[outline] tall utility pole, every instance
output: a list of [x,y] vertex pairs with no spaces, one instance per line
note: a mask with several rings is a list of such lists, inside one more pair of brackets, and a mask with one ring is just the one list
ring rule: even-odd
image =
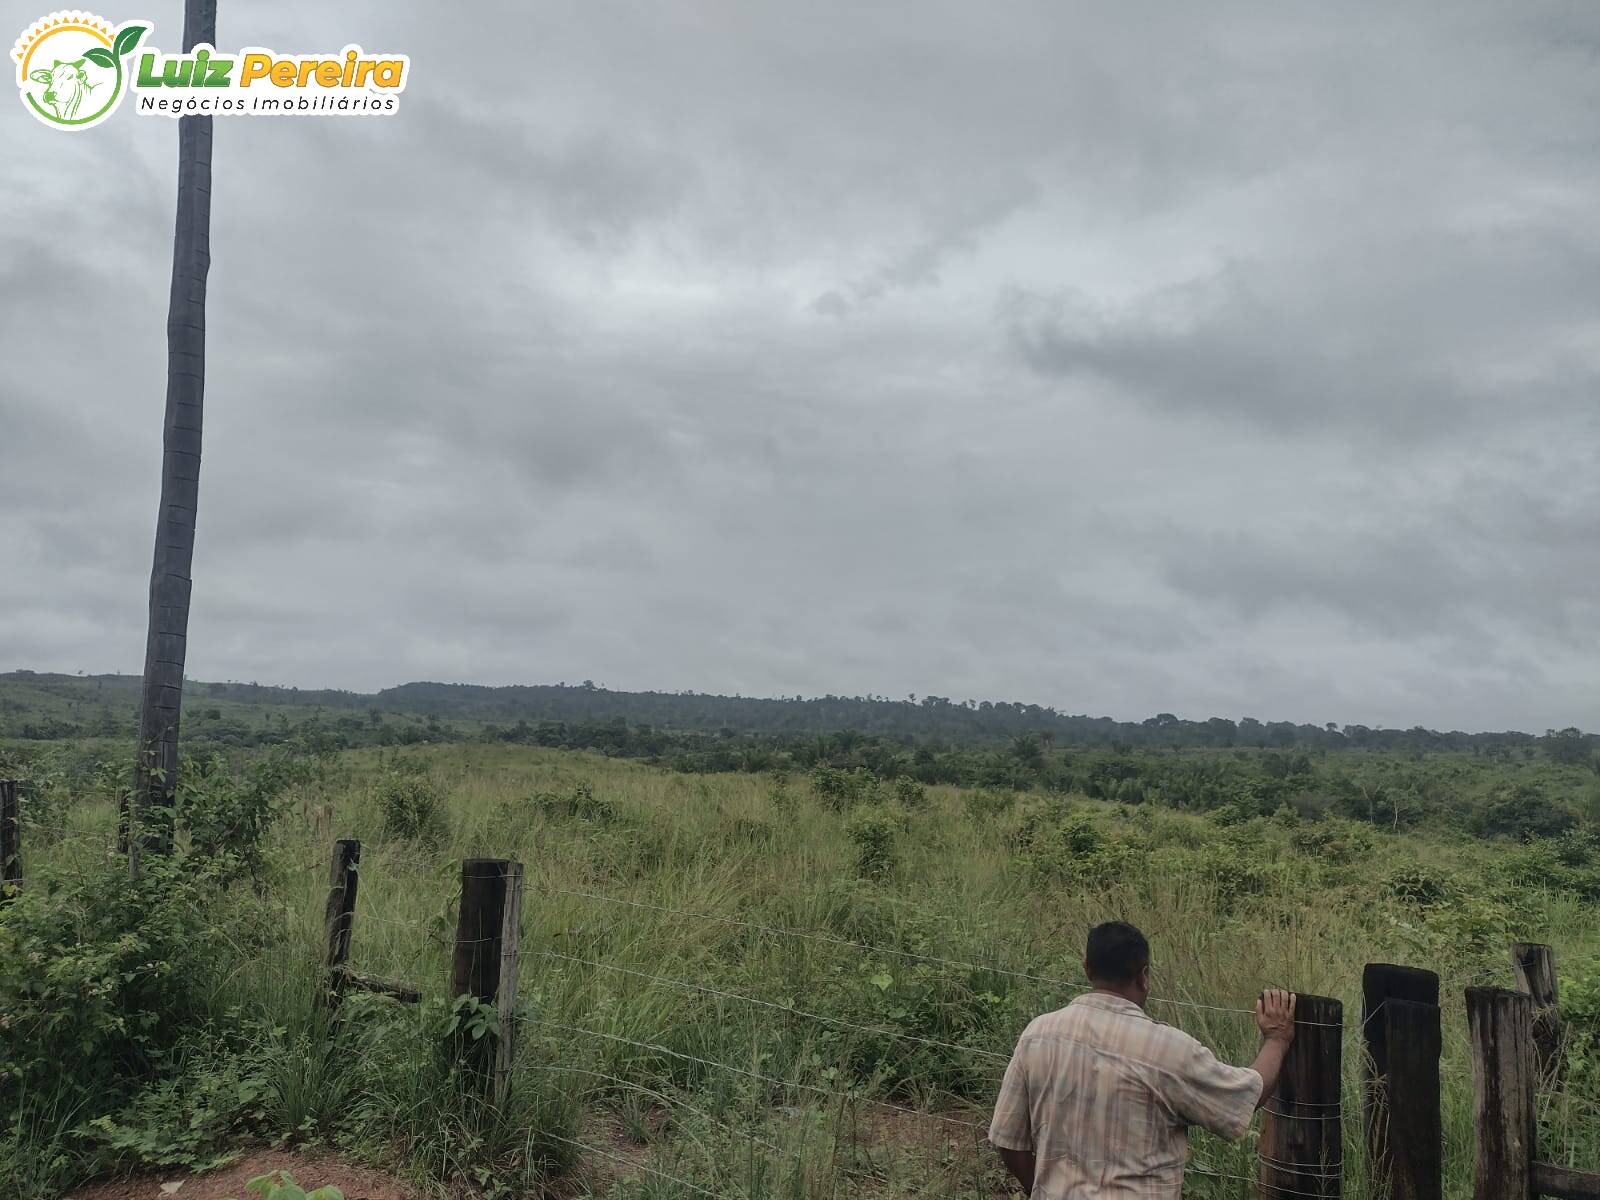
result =
[[[148,628],[139,735],[127,833],[131,869],[136,875],[143,852],[165,852],[171,845],[177,776],[178,740],[186,650],[201,449],[205,352],[205,301],[209,265],[212,123],[210,115],[187,115],[179,118],[179,163],[173,265],[167,326],[168,372],[165,406],[162,482],[150,587]],[[183,46],[186,53],[200,43],[215,44],[216,0],[185,0]]]

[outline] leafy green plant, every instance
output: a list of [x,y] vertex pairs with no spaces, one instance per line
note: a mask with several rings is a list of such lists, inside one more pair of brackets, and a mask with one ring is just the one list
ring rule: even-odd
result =
[[1452,902],[1461,896],[1460,881],[1450,873],[1417,864],[1406,864],[1390,872],[1383,884],[1385,892],[1399,900],[1422,907],[1428,907]]
[[896,839],[901,827],[900,821],[895,814],[880,806],[857,810],[846,823],[845,832],[855,848],[855,866],[858,873],[866,878],[879,879],[892,875],[898,862]]
[[245,1186],[246,1191],[261,1200],[344,1200],[343,1191],[329,1184],[309,1193],[299,1186],[288,1171],[279,1171],[251,1179]]
[[963,798],[963,807],[968,817],[976,824],[982,824],[1000,817],[1011,809],[1016,803],[1017,796],[1014,791],[997,788],[986,788],[967,792]]
[[152,859],[138,878],[130,881],[125,867],[115,859],[89,866],[69,879],[25,890],[7,906],[0,933],[0,1103],[18,1100],[20,1093],[47,1094],[59,1086],[98,1104],[125,1094],[131,1086],[164,1070],[184,1031],[204,1015],[208,992],[220,963],[252,939],[248,920],[240,911],[254,904],[248,897],[224,898],[215,885],[235,869],[225,858],[199,861],[189,855]]
[[895,780],[894,787],[895,798],[902,807],[910,811],[918,811],[928,808],[928,796],[926,787],[916,779],[910,776],[902,775]]
[[1139,858],[1132,843],[1102,829],[1086,813],[1070,813],[1053,822],[1045,821],[1035,827],[1019,857],[1029,870],[1040,876],[1085,886],[1102,884],[1126,877],[1134,870]]
[[397,764],[379,777],[374,787],[374,796],[382,816],[384,836],[433,846],[442,840],[448,829],[443,790],[425,768]]
[[1473,818],[1473,831],[1484,837],[1510,837],[1525,841],[1537,837],[1556,838],[1573,829],[1578,823],[1577,815],[1567,805],[1548,799],[1541,787],[1531,784],[1519,783],[1498,788]]
[[571,818],[603,824],[611,824],[619,820],[620,815],[614,803],[603,797],[596,796],[592,786],[587,780],[576,784],[566,793],[540,792],[534,798],[534,803],[548,816]]
[[1559,988],[1562,1018],[1566,1027],[1569,1082],[1575,1092],[1600,1097],[1600,958],[1561,966]]
[[292,785],[307,780],[315,773],[315,761],[305,755],[279,750],[237,772],[220,753],[199,761],[185,759],[180,769],[177,799],[179,822],[189,835],[191,852],[206,859],[230,858],[252,875],[259,874],[266,834],[285,809],[284,795]]
[[822,763],[813,768],[811,775],[812,789],[822,806],[832,811],[844,811],[876,797],[877,781],[871,773],[860,768],[844,770]]
[[1301,854],[1316,858],[1323,862],[1341,865],[1347,864],[1369,857],[1374,847],[1373,835],[1367,827],[1344,818],[1332,818],[1296,827],[1290,834],[1290,845]]
[[238,1156],[225,1145],[230,1135],[261,1117],[260,1102],[267,1084],[237,1058],[206,1059],[179,1076],[150,1084],[115,1114],[102,1115],[88,1124],[91,1136],[111,1152],[112,1160],[143,1166],[177,1166],[198,1171],[214,1170]]
[[790,781],[788,774],[778,774],[773,777],[767,793],[768,801],[776,812],[785,815],[793,812],[796,797],[789,785]]

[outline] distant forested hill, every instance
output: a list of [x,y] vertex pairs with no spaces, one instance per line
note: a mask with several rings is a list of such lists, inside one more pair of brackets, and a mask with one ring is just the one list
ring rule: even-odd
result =
[[[588,726],[608,724],[666,732],[719,734],[806,735],[846,730],[893,740],[969,745],[999,744],[1021,735],[1039,735],[1059,747],[1469,750],[1495,755],[1542,744],[1556,757],[1586,758],[1597,742],[1573,728],[1540,736],[1517,732],[1469,733],[1302,724],[1221,717],[1191,720],[1164,713],[1136,722],[1061,713],[1052,708],[1022,702],[954,700],[935,696],[894,700],[882,696],[759,698],[679,692],[620,692],[585,683],[496,687],[416,681],[370,694],[333,690],[304,690],[247,683],[188,682],[185,723],[197,731],[218,723],[241,730],[305,726],[308,722],[352,734],[380,730],[392,722],[425,728],[436,737],[562,723]],[[132,733],[140,681],[134,675],[71,676],[20,671],[0,674],[0,737],[43,739],[82,736],[121,737]]]

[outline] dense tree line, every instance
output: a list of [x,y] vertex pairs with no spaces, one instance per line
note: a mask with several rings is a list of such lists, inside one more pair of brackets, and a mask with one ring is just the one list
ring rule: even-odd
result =
[[[1047,738],[1057,748],[1359,750],[1399,752],[1462,751],[1503,759],[1542,750],[1559,762],[1582,762],[1600,747],[1600,740],[1573,728],[1538,736],[1519,732],[1472,733],[1312,724],[1219,717],[1191,721],[1165,712],[1137,722],[1062,713],[1050,707],[1011,701],[957,701],[937,696],[891,699],[884,696],[759,698],[680,692],[619,692],[585,683],[504,687],[414,682],[371,694],[329,690],[307,691],[249,683],[189,682],[188,711],[215,708],[243,730],[258,728],[262,711],[310,710],[325,727],[340,729],[356,745],[372,730],[371,741],[433,740],[433,729],[530,728],[551,723],[668,731],[679,734],[814,735],[840,730],[892,739],[964,745],[1003,745],[1018,737]],[[0,736],[40,738],[113,735],[131,714],[138,687],[137,677],[47,675],[23,671],[0,675]],[[385,734],[386,718],[410,719]]]

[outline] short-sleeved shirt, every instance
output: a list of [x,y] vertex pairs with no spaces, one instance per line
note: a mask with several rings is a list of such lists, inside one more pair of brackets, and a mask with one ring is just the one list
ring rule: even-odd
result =
[[994,1146],[1035,1153],[1035,1200],[1179,1200],[1187,1154],[1187,1127],[1197,1124],[1231,1141],[1246,1132],[1264,1084],[1258,1071],[1226,1065],[1190,1035],[1153,1019],[1133,1002],[1107,993],[1095,992],[1079,996],[1064,1008],[1035,1018],[1021,1036],[1004,1077],[988,1137]]

